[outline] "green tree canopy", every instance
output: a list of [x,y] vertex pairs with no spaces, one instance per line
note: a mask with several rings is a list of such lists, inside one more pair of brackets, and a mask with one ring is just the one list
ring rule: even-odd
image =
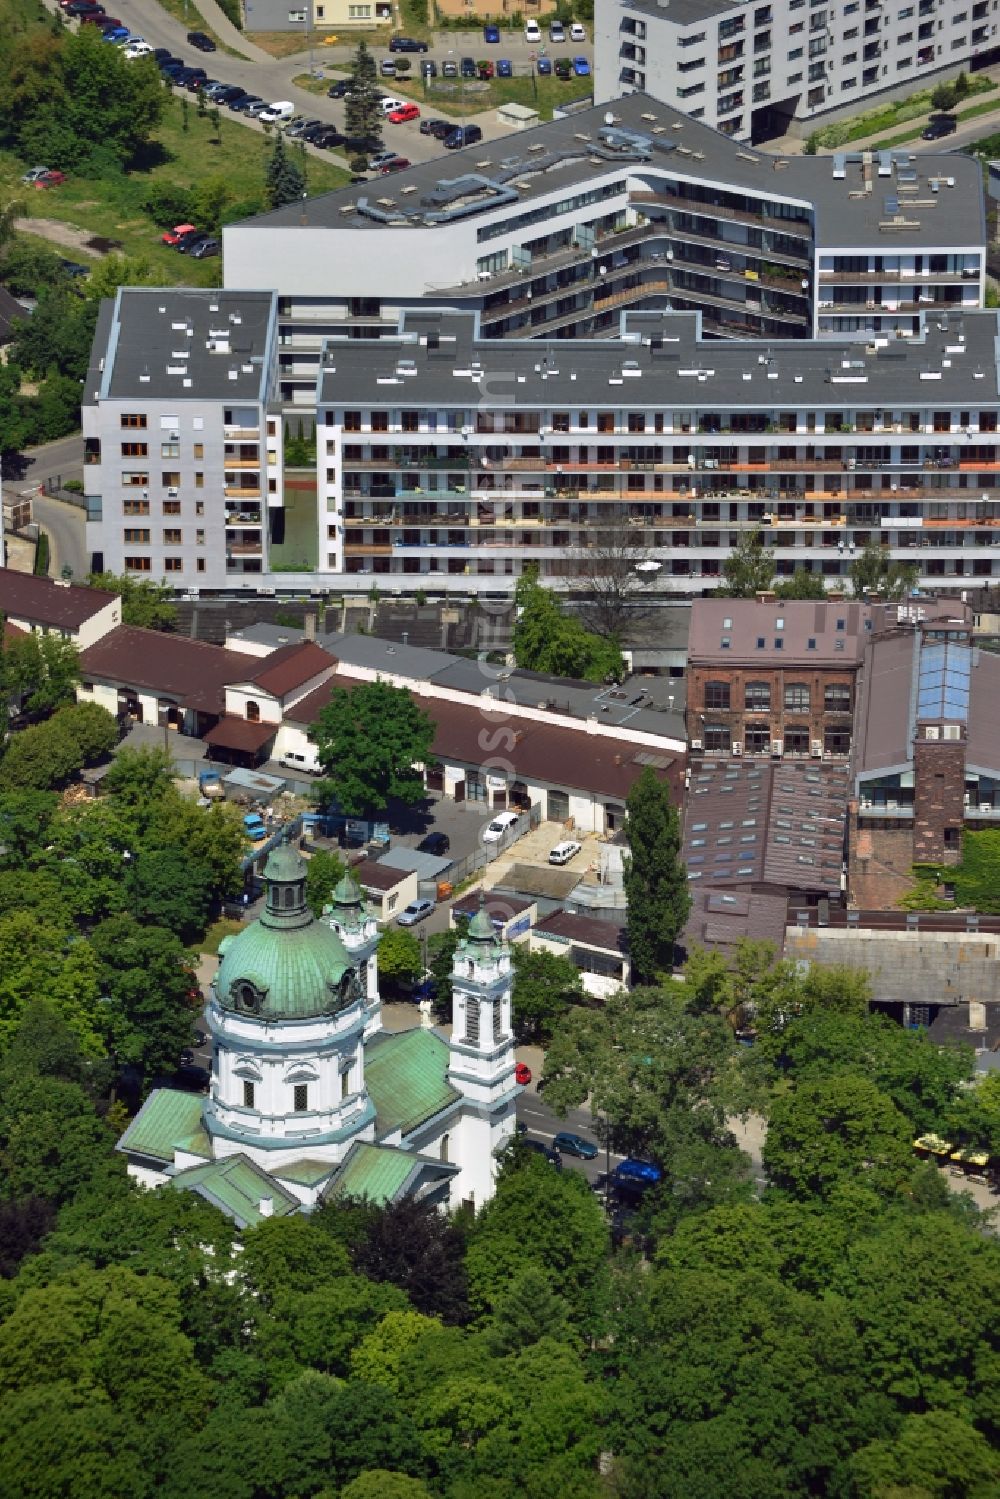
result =
[[318,848],[312,851],[308,861],[306,884],[306,895],[309,906],[315,916],[319,917],[331,899],[334,890],[344,873],[344,863],[335,851]]
[[346,102],[346,135],[353,139],[370,141],[375,151],[381,146],[384,118],[379,103],[378,80],[375,61],[365,42],[360,41],[351,64],[351,86]]
[[265,194],[268,205],[272,210],[305,197],[305,175],[301,165],[291,157],[283,134],[279,129],[265,171]]
[[827,594],[822,574],[812,572],[803,567],[797,567],[790,576],[780,578],[774,586],[774,591],[779,598],[795,600],[823,600]]
[[379,975],[391,983],[419,978],[423,970],[421,943],[414,932],[390,926],[383,934],[378,951]]
[[770,589],[774,571],[772,559],[764,544],[760,529],[744,535],[725,561],[723,568],[725,581],[722,592],[730,597],[745,598],[754,598],[758,592]]
[[188,956],[179,938],[163,927],[123,914],[102,922],[91,934],[90,944],[101,965],[102,989],[111,1002],[107,1009],[107,1039],[120,1063],[136,1064],[150,1080],[158,1073],[173,1071],[178,1065],[181,1051],[191,1044],[192,1029],[202,1006],[200,994],[191,992],[193,988]]
[[581,621],[565,613],[554,593],[539,582],[537,566],[529,565],[525,569],[515,588],[515,601],[518,611],[513,633],[513,651],[519,667],[547,674],[591,681],[620,681],[624,673],[624,665],[619,647],[614,640],[588,631]]
[[570,958],[543,950],[530,951],[526,944],[516,943],[511,948],[514,974],[513,987],[513,1020],[516,1037],[522,1042],[531,1041],[547,1042],[571,1006],[584,1003],[585,995],[580,973]]
[[316,790],[320,798],[333,797],[343,814],[356,817],[385,810],[391,798],[413,805],[424,797],[423,774],[414,765],[430,761],[435,729],[432,720],[408,691],[378,680],[361,683],[349,690],[335,689],[310,732],[326,777]]
[[82,768],[99,760],[119,741],[116,720],[103,708],[90,702],[60,707],[48,720],[23,730],[11,737],[0,761],[0,790],[26,789],[47,790],[62,787]]
[[176,608],[171,601],[172,592],[168,585],[125,575],[119,576],[108,572],[90,573],[86,581],[89,586],[119,595],[122,600],[122,622],[130,626],[161,630],[172,630],[176,628],[177,620]]
[[869,594],[877,594],[890,600],[904,598],[915,586],[920,572],[917,564],[901,563],[892,561],[890,550],[874,540],[866,546],[850,565],[849,572],[854,595],[862,598]]
[[23,702],[27,712],[46,716],[62,705],[75,701],[75,685],[79,678],[79,654],[73,643],[54,633],[42,635],[31,633],[18,640],[5,642],[0,620],[0,700]]
[[864,1075],[842,1070],[814,1082],[804,1082],[787,1095],[774,1098],[763,1158],[768,1177],[775,1185],[797,1196],[826,1196],[840,1183],[857,1176],[875,1191],[889,1193],[896,1191],[912,1172],[912,1126],[887,1095]]
[[624,861],[624,885],[627,904],[627,927],[630,958],[634,976],[638,982],[653,982],[658,976],[672,972],[674,946],[691,910],[686,870],[679,857],[681,843],[680,822],[667,785],[650,766],[645,767],[628,794],[626,831],[630,850]]

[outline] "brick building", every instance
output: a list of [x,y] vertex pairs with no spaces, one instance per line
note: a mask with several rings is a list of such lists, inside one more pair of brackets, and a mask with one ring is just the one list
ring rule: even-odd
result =
[[755,599],[699,599],[693,603],[690,631],[686,722],[690,751],[709,755],[845,757],[850,749],[857,676],[872,626],[881,624],[883,609],[834,596],[823,602],[777,600],[773,594],[761,594]]

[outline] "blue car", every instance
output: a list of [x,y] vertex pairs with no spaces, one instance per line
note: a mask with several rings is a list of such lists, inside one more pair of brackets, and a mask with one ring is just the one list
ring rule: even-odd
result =
[[104,31],[102,35],[102,40],[116,45],[125,42],[129,39],[130,35],[128,28],[124,27],[113,27]]
[[546,57],[538,57],[536,64],[536,68],[538,76],[549,77],[552,73],[552,62],[550,58]]
[[511,78],[513,74],[512,62],[507,59],[501,59],[497,61],[496,70],[496,76],[499,78]]
[[659,1167],[651,1163],[634,1158],[630,1158],[623,1161],[616,1166],[612,1173],[613,1180],[619,1183],[630,1184],[644,1187],[658,1183],[662,1178],[662,1173]]
[[494,25],[485,25],[483,33],[485,43],[490,44],[500,44],[500,30],[498,26]]
[[573,59],[573,66],[574,72],[577,77],[586,77],[590,75],[590,65],[587,59],[583,57],[577,57]]

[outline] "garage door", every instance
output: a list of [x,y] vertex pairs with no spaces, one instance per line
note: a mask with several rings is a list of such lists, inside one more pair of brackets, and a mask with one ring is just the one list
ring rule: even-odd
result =
[[567,792],[551,790],[547,794],[547,816],[550,821],[565,822],[569,816],[569,798]]

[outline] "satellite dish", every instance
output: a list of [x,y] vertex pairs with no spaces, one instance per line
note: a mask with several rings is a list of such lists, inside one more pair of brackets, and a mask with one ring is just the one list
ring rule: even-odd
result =
[[609,126],[613,125],[615,121],[615,117],[612,111],[608,110],[604,117],[605,124]]

